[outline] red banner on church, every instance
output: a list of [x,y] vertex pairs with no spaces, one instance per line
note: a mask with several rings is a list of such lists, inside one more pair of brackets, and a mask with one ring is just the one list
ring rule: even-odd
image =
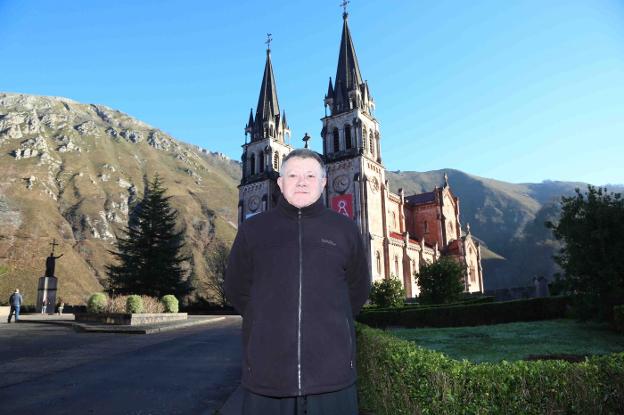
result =
[[341,195],[332,197],[331,202],[331,207],[333,210],[350,218],[353,219],[353,195],[349,194],[344,194],[346,195]]

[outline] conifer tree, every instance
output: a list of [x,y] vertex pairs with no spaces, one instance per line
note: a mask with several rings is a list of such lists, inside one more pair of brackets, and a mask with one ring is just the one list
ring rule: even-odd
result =
[[116,251],[110,251],[117,260],[117,264],[107,266],[110,288],[121,294],[144,294],[158,297],[168,294],[172,294],[179,298],[185,296],[191,290],[184,278],[185,273],[180,264],[189,259],[180,253],[185,244],[183,232],[175,230],[178,213],[169,204],[171,196],[165,196],[167,189],[163,187],[161,179],[157,173],[154,178],[147,186],[144,197],[137,207],[136,216],[123,231],[123,235],[117,238]]

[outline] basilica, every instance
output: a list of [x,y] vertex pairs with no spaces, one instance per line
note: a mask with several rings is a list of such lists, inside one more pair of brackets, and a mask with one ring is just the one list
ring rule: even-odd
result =
[[[324,195],[327,206],[355,220],[359,226],[367,248],[370,269],[373,281],[396,276],[402,281],[407,297],[417,297],[419,289],[414,276],[422,265],[438,260],[442,256],[451,256],[466,268],[465,292],[484,292],[480,247],[478,241],[472,237],[469,225],[464,232],[459,221],[460,214],[459,199],[453,194],[447,178],[430,192],[406,196],[401,188],[396,194],[390,191],[382,159],[380,126],[374,115],[374,101],[367,83],[362,77],[348,23],[348,15],[345,10],[335,79],[330,79],[324,99],[326,113],[322,121],[323,158],[326,164],[327,176],[327,187]],[[275,208],[280,192],[276,182],[282,160],[293,148],[290,144],[290,132],[285,113],[280,111],[272,65],[270,48],[267,48],[266,64],[255,114],[251,110],[245,130],[246,136],[242,157],[242,178],[239,188],[238,223],[255,214]]]

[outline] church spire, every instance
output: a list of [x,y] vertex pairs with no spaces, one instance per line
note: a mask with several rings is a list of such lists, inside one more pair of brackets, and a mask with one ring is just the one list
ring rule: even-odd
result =
[[[330,106],[333,114],[350,111],[357,108],[370,112],[372,101],[368,95],[366,83],[363,80],[348,23],[348,14],[346,11],[346,2],[342,2],[345,9],[343,16],[343,27],[339,51],[338,64],[332,90],[330,80],[330,86],[326,100],[326,104]],[[367,95],[367,100],[362,98]],[[334,93],[330,97],[330,91]]]
[[[272,138],[284,141],[284,134],[290,134],[286,122],[280,122],[282,117],[280,113],[276,86],[272,64],[270,44],[272,40],[271,34],[267,34],[266,62],[257,105],[255,119],[252,124],[247,125],[246,132],[251,134],[251,141],[261,140],[267,138]],[[250,122],[252,118],[250,114]]]

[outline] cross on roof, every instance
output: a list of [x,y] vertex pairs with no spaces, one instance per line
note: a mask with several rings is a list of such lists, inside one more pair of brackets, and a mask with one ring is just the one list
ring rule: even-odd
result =
[[342,9],[344,10],[343,14],[345,17],[348,13],[347,12],[347,5],[351,2],[348,0],[343,0],[343,2],[339,5],[344,8]]
[[304,140],[304,148],[308,149],[308,141],[312,138],[308,135],[307,131],[302,139],[303,142]]
[[59,246],[58,242],[57,244],[55,239],[54,238],[52,243],[49,244],[52,246],[52,253],[54,253],[55,246]]
[[271,43],[273,39],[272,40],[272,35],[271,33],[267,33],[267,41],[266,39],[265,44],[267,44],[267,50],[270,50],[270,43]]

